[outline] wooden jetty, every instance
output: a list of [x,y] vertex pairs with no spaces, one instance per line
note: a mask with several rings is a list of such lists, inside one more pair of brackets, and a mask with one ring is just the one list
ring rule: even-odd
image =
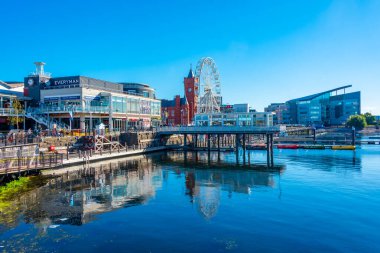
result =
[[161,136],[182,135],[184,136],[183,141],[183,146],[186,147],[191,139],[193,147],[198,148],[199,146],[199,141],[201,138],[201,143],[206,144],[202,147],[206,147],[208,152],[212,152],[212,142],[213,142],[217,152],[221,152],[221,148],[224,147],[234,145],[236,156],[236,163],[239,163],[239,148],[243,148],[243,163],[245,163],[247,146],[246,144],[250,138],[255,136],[265,140],[267,155],[267,167],[274,167],[273,152],[273,136],[280,133],[280,131],[285,130],[282,126],[273,126],[269,127],[259,126],[185,126],[181,127],[157,127],[157,134]]

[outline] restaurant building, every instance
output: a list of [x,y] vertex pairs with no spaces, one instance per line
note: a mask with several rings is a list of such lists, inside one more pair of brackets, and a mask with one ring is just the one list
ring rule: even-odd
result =
[[145,84],[129,83],[116,83],[79,75],[75,76],[55,77],[51,77],[50,73],[45,73],[43,68],[45,64],[41,62],[36,62],[36,71],[23,79],[25,88],[24,95],[31,98],[29,111],[29,115],[43,115],[38,119],[45,118],[49,123],[52,119],[60,124],[65,125],[71,129],[78,129],[81,131],[91,131],[102,123],[111,131],[125,131],[131,128],[147,128],[160,124],[161,108],[161,101],[156,99],[154,89]]

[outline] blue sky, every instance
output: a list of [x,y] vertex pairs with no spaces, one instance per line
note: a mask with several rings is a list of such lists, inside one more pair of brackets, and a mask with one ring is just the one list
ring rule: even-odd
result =
[[57,76],[80,74],[111,81],[131,81],[148,83],[156,88],[159,98],[171,98],[176,94],[183,94],[183,77],[187,75],[190,64],[196,65],[199,58],[210,55],[215,60],[220,72],[224,101],[230,103],[248,103],[259,111],[272,102],[279,102],[348,84],[354,85],[351,91],[361,90],[362,94],[362,111],[369,111],[380,116],[380,1],[321,0],[295,1],[263,1],[220,0],[200,1],[196,0],[160,1],[103,1],[99,0],[83,1],[72,0],[20,1],[2,1],[0,23],[0,80],[20,80],[34,69],[33,61],[43,61],[47,63],[46,70]]

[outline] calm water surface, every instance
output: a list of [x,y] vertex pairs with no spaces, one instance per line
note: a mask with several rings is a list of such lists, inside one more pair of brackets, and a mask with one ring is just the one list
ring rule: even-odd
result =
[[250,156],[250,166],[235,165],[235,154],[223,153],[218,161],[217,154],[212,154],[209,161],[206,153],[188,153],[186,157],[181,153],[158,154],[130,159],[94,164],[91,169],[72,171],[49,181],[46,185],[21,196],[0,214],[0,252],[206,252],[380,252],[380,146],[364,146],[357,151],[305,150],[275,150],[276,170],[269,171],[264,167],[266,155],[265,151],[253,151]]

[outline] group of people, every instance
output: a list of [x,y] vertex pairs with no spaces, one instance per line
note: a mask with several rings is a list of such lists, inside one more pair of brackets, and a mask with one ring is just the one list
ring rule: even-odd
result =
[[21,130],[15,130],[17,129],[11,130],[5,134],[1,134],[0,139],[1,142],[6,143],[24,143],[25,138],[26,139],[38,137],[44,137],[50,135],[56,137],[62,137],[65,135],[64,131],[58,131],[55,128],[50,131],[43,131],[42,128],[37,128],[33,130],[30,127],[27,131]]

